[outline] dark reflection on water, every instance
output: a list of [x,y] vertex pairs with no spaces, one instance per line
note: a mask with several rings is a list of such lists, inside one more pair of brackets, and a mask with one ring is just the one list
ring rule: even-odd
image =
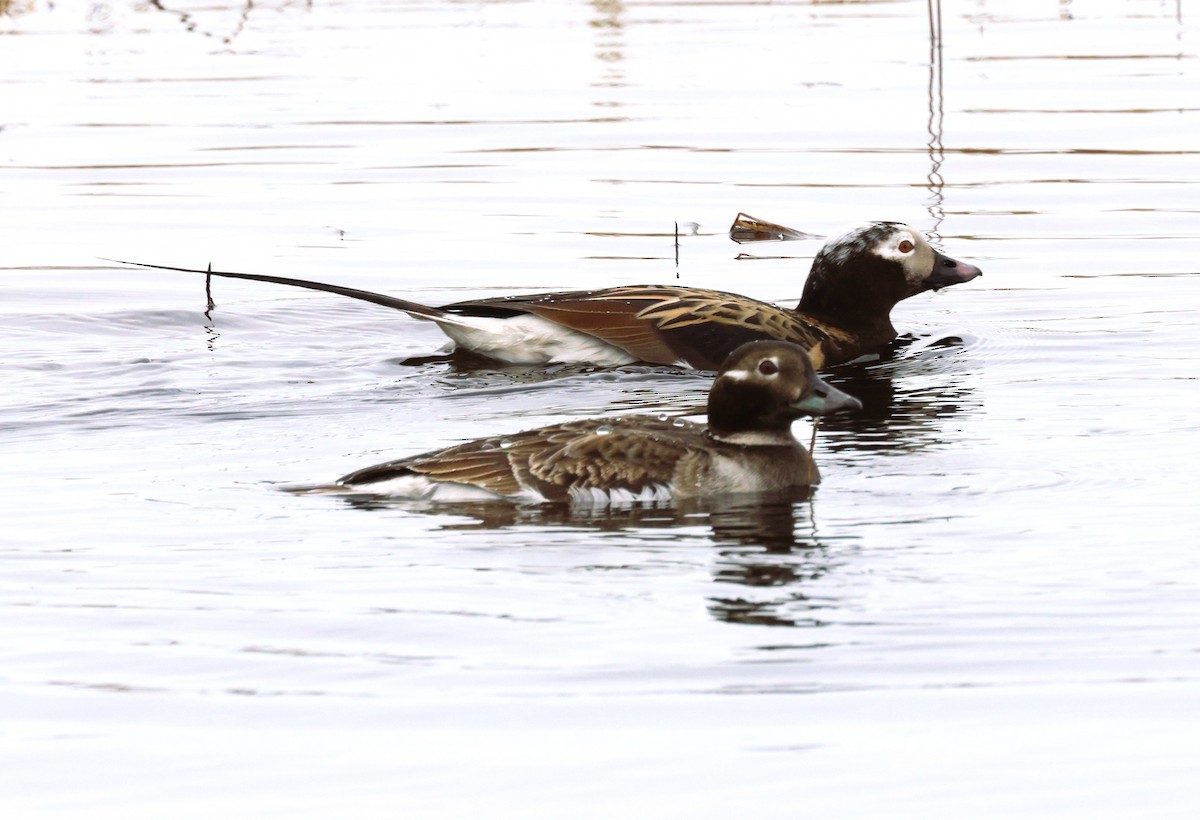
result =
[[672,503],[599,506],[594,507],[559,504],[524,505],[500,500],[494,501],[438,503],[355,495],[343,496],[345,504],[360,510],[395,510],[450,517],[438,530],[498,530],[531,526],[563,527],[610,532],[664,529],[705,525],[711,528],[710,538],[716,543],[731,543],[787,550],[811,536],[811,522],[807,525],[810,532],[797,534],[797,515],[808,516],[812,490],[805,488],[783,493],[680,500]]
[[[847,364],[829,371],[829,380],[863,402],[863,408],[855,413],[824,417],[821,421],[821,430],[830,435],[818,438],[819,446],[837,452],[859,452],[881,450],[915,451],[941,441],[945,420],[961,413],[979,410],[983,403],[972,384],[962,378],[963,364],[969,366],[969,350],[963,340],[955,335],[918,339],[902,337],[876,361]],[[906,383],[917,375],[923,380],[920,386]]]
[[[822,428],[852,430],[898,422],[907,428],[980,405],[972,387],[958,379],[964,367],[972,367],[969,349],[976,341],[956,335],[937,334],[922,336],[903,336],[878,354],[826,371],[829,379],[864,402],[862,411],[822,419]],[[543,388],[558,391],[568,387],[611,389],[611,385],[626,386],[644,382],[655,396],[669,395],[672,399],[681,394],[695,395],[694,413],[702,413],[713,373],[653,365],[628,365],[609,367],[581,364],[560,364],[545,366],[499,365],[492,360],[456,353],[452,356],[431,356],[397,362],[416,369],[395,383],[396,390],[406,390],[412,377],[450,389],[448,396],[464,399],[526,392]],[[632,412],[662,404],[653,398],[643,403],[627,395],[623,401]],[[917,374],[938,384],[917,389],[897,384]]]
[[[361,496],[343,498],[346,505],[364,511],[397,510],[446,517],[437,529],[444,531],[503,530],[534,526],[566,528],[579,531],[625,532],[637,537],[646,531],[677,529],[679,544],[694,543],[696,527],[707,527],[707,537],[719,548],[713,570],[713,583],[729,587],[729,593],[709,596],[706,608],[715,619],[731,623],[776,626],[821,626],[821,620],[813,614],[829,603],[806,596],[803,585],[828,573],[831,565],[821,538],[817,535],[811,489],[786,493],[685,500],[667,505],[580,507],[559,504],[521,505],[504,502],[433,504]],[[654,545],[670,543],[655,538]]]
[[578,364],[558,364],[546,366],[500,365],[493,361],[457,355],[453,358],[431,358],[410,369],[387,389],[389,394],[408,393],[415,383],[434,385],[444,399],[472,403],[522,398],[537,402],[540,409],[576,415],[627,415],[666,411],[674,415],[696,415],[705,413],[707,397],[714,376],[712,372],[686,370],[668,366],[634,364],[612,367]]
[[[608,367],[585,364],[505,365],[479,357],[459,356],[456,351],[454,358],[432,357],[421,357],[418,378],[437,382],[468,395],[500,394],[507,392],[529,390],[530,386],[546,382],[560,382],[547,387],[560,388],[561,380],[576,379],[594,383],[607,382],[629,382],[649,379],[712,380],[712,372],[682,370],[674,367],[651,365],[627,365]],[[415,363],[411,358],[401,363],[410,366]],[[406,381],[413,376],[406,374]]]
[[[805,506],[809,519],[798,529],[794,509],[785,510],[780,506],[765,506],[760,512],[758,524],[767,532],[787,526],[791,529],[788,538],[764,539],[755,543],[739,539],[731,539],[736,545],[722,548],[715,566],[714,581],[721,584],[750,588],[726,595],[715,595],[709,598],[708,609],[714,618],[731,623],[771,626],[821,626],[821,621],[813,613],[824,605],[808,596],[804,590],[805,583],[821,577],[831,568],[824,546],[816,534],[810,505]],[[726,522],[728,529],[738,532],[745,521]]]
[[[715,581],[769,589],[771,593],[765,597],[737,596],[715,596],[709,599],[708,609],[715,619],[725,622],[763,626],[818,627],[824,624],[816,614],[817,610],[831,606],[828,601],[812,598],[803,592],[803,583],[822,577],[828,568],[817,559],[796,555],[797,560],[787,564],[768,564],[749,556],[725,554],[728,565],[717,573]],[[811,546],[814,555],[820,555],[819,547]]]

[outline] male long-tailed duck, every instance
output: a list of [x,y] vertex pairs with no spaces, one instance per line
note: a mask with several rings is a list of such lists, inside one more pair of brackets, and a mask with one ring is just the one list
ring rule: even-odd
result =
[[804,348],[817,369],[845,362],[892,342],[897,334],[889,315],[896,303],[919,293],[962,283],[981,275],[979,267],[942,255],[911,227],[896,222],[873,222],[828,240],[815,257],[797,308],[791,309],[727,292],[679,286],[620,286],[596,290],[543,293],[471,300],[433,307],[389,295],[308,280],[260,274],[199,270],[135,263],[142,266],[289,285],[339,294],[405,311],[415,318],[435,322],[460,349],[508,364],[590,363],[608,366],[641,362],[715,370],[732,350],[742,343],[763,338],[793,342]]

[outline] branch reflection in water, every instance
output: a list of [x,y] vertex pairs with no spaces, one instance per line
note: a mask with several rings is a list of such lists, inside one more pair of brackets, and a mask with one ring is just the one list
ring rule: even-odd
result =
[[945,160],[943,141],[944,120],[943,66],[942,43],[942,20],[940,0],[928,0],[929,31],[930,37],[928,98],[929,116],[927,126],[929,135],[928,148],[931,167],[927,179],[930,196],[927,200],[927,208],[932,221],[927,233],[930,240],[936,247],[940,247],[940,227],[945,218],[944,191],[945,181],[940,169]]

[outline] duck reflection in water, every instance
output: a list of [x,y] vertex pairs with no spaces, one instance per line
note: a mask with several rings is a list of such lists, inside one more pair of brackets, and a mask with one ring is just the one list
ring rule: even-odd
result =
[[847,454],[903,452],[909,453],[944,443],[947,421],[957,416],[981,412],[984,405],[974,382],[983,364],[972,352],[979,340],[967,333],[941,331],[917,338],[906,336],[895,341],[882,355],[840,366],[827,372],[827,380],[860,399],[864,407],[853,415],[823,417],[820,422],[821,440],[826,451]]
[[[395,510],[439,516],[445,520],[438,528],[446,533],[543,527],[549,530],[587,530],[626,534],[636,543],[640,535],[656,547],[670,544],[669,530],[677,530],[679,544],[694,543],[697,527],[705,526],[716,549],[712,580],[720,589],[707,597],[707,609],[714,618],[732,623],[797,627],[821,625],[814,611],[828,604],[813,601],[804,591],[804,584],[828,573],[831,564],[823,541],[816,534],[811,487],[778,493],[686,499],[672,503],[581,507],[564,504],[525,505],[493,502],[427,504],[392,498],[358,496],[344,497],[343,502],[354,508],[369,511]],[[531,539],[531,547],[543,542],[553,550],[556,538]]]
[[[784,491],[681,499],[672,501],[583,506],[561,503],[524,504],[490,500],[476,501],[434,502],[369,495],[345,495],[341,501],[353,508],[368,511],[394,510],[439,516],[448,519],[438,529],[446,531],[498,530],[526,527],[558,527],[613,532],[636,532],[640,530],[663,530],[707,524],[711,529],[711,539],[718,544],[728,543],[786,550],[798,543],[806,543],[807,535],[796,535],[798,513],[808,514],[813,491],[810,486]],[[690,531],[679,539],[691,541],[694,533]]]

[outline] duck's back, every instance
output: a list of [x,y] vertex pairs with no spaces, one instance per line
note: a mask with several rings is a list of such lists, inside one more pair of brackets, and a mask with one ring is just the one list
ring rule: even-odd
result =
[[769,339],[794,342],[806,350],[818,368],[832,363],[828,352],[853,348],[853,338],[843,330],[792,310],[732,293],[687,287],[650,285],[613,287],[599,290],[522,295],[460,302],[441,308],[449,313],[500,318],[528,314],[540,317],[560,326],[598,338],[623,350],[638,360],[660,364],[685,364],[699,369],[716,370],[728,354],[745,342]]
[[708,443],[704,427],[684,420],[662,417],[632,416],[611,419],[574,421],[510,435],[491,437],[441,450],[369,467],[340,478],[338,484],[364,488],[409,476],[422,476],[434,482],[449,482],[478,488],[498,496],[553,501],[584,500],[662,500],[672,497],[671,488],[681,464],[700,457]]

